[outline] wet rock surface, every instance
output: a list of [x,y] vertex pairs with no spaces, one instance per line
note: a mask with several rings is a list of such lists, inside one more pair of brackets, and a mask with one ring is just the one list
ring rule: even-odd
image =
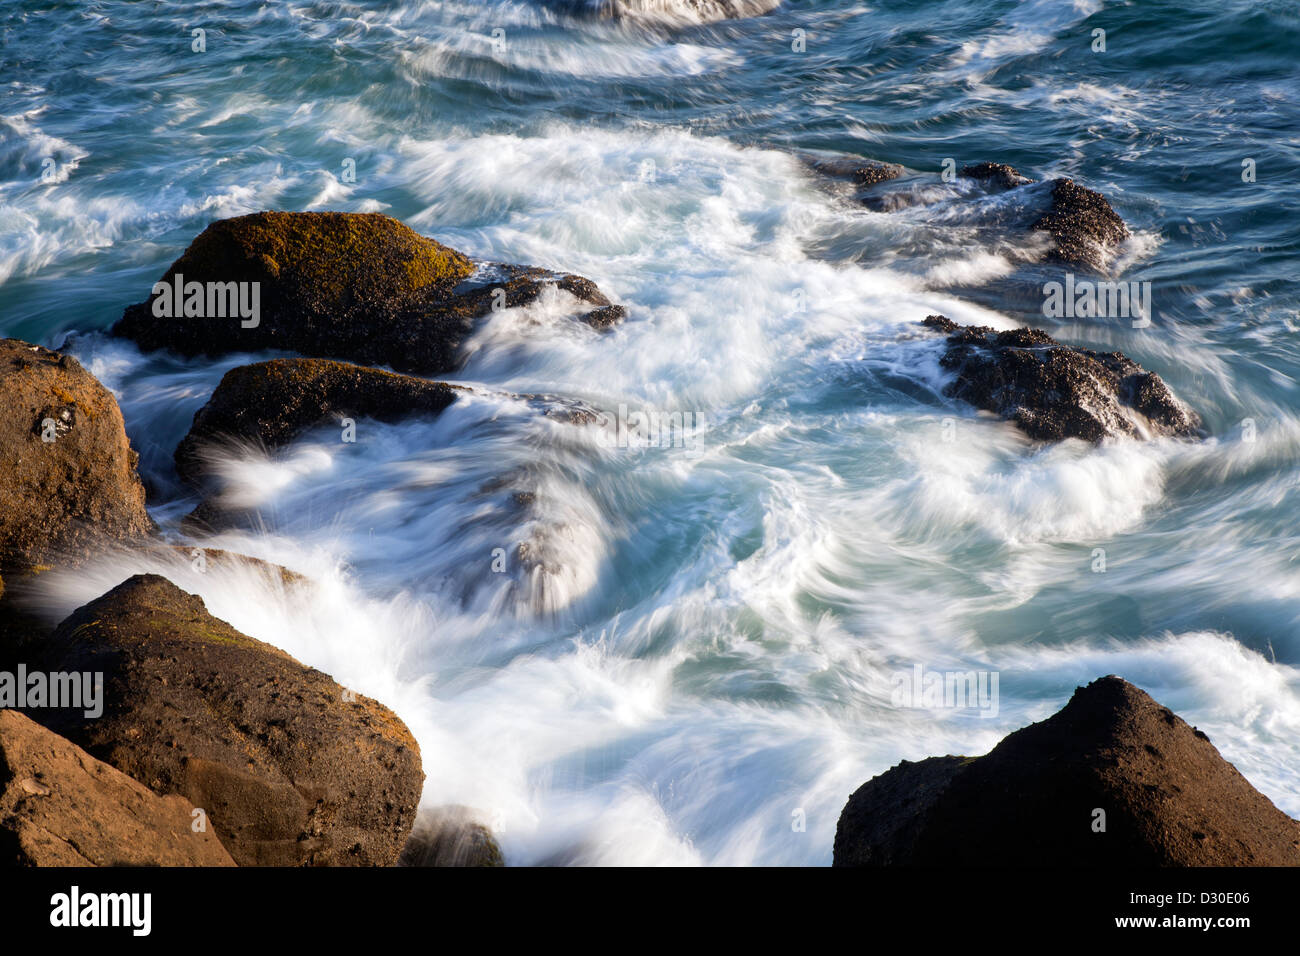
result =
[[399,860],[399,865],[411,867],[501,867],[506,864],[500,847],[490,829],[480,822],[472,809],[461,806],[449,806],[421,812]]
[[78,560],[92,552],[98,542],[139,539],[151,533],[154,526],[145,509],[145,492],[136,470],[138,458],[128,440],[116,399],[74,358],[14,339],[0,340],[0,569],[27,569],[52,563]]
[[443,383],[330,360],[312,359],[280,359],[238,367],[226,373],[208,402],[196,413],[193,425],[174,453],[178,475],[195,484],[203,478],[203,450],[206,445],[233,439],[271,449],[282,447],[306,430],[325,423],[339,424],[343,418],[367,418],[389,422],[416,416],[436,416],[454,401],[461,389]]
[[943,757],[901,764],[867,782],[851,796],[840,817],[834,849],[835,866],[1025,866],[1032,867],[1199,866],[1300,866],[1300,823],[1282,813],[1221,756],[1208,738],[1134,685],[1111,675],[1076,690],[1068,704],[1056,715],[1012,733],[984,757]]
[[[981,209],[972,225],[1001,229],[1023,229],[1047,234],[1052,241],[1042,256],[1049,261],[1100,272],[1104,270],[1116,247],[1131,235],[1129,229],[1104,196],[1065,177],[1037,183],[1008,164],[992,162],[969,163],[958,171],[959,178],[980,184],[974,195],[953,192],[951,186],[940,190],[934,177],[910,175],[903,166],[851,157],[827,158],[803,155],[804,162],[815,171],[830,178],[851,183],[858,188],[852,199],[877,212],[894,212],[918,205],[964,202],[1026,187],[1023,209],[1019,202],[1012,209]],[[899,180],[898,185],[874,188]]]
[[[1082,186],[1067,177],[1051,180],[1046,210],[1030,225],[1029,229],[1047,233],[1055,241],[1047,254],[1048,259],[1066,264],[1101,270],[1113,249],[1130,236],[1127,226],[1102,194]],[[982,162],[963,167],[959,174],[963,177],[977,180],[993,188],[1007,190],[1031,184],[1032,180],[1006,164]]]
[[1130,235],[1128,228],[1103,195],[1079,185],[1070,179],[1057,179],[1052,186],[1050,208],[1030,228],[1050,234],[1056,243],[1048,257],[1067,264],[1087,266],[1094,269],[1102,269],[1107,253]]
[[[203,286],[203,305],[198,315],[183,314],[190,294],[151,293],[150,299],[127,308],[112,333],[135,341],[143,349],[170,349],[188,357],[275,349],[422,374],[441,374],[457,367],[461,345],[492,309],[529,304],[547,287],[559,287],[592,307],[578,316],[595,327],[606,328],[624,316],[587,278],[525,266],[491,265],[482,269],[460,252],[419,235],[400,222],[384,215],[323,212],[264,212],[214,222],[197,237],[160,280],[172,291],[180,275],[183,289],[193,282]],[[217,295],[209,306],[209,290],[230,283],[258,289],[258,315],[217,314],[226,300]]]
[[41,646],[33,666],[52,671],[103,672],[104,715],[90,720],[80,711],[44,709],[30,716],[159,794],[179,794],[204,811],[222,843],[238,865],[389,865],[395,862],[410,833],[423,782],[418,745],[402,722],[382,704],[347,691],[328,676],[210,616],[202,600],[156,575],[137,575],[70,615]]
[[978,180],[992,186],[1008,189],[1033,182],[1029,178],[1022,175],[1014,168],[1006,164],[987,162],[982,162],[965,166],[960,170],[959,175],[963,177]]
[[962,326],[943,316],[928,316],[923,325],[948,337],[939,364],[957,377],[945,389],[945,394],[1010,420],[1034,440],[1049,441],[1077,438],[1094,443],[1113,437],[1153,438],[1162,436],[1193,438],[1202,436],[1200,417],[1181,403],[1157,374],[1147,371],[1119,352],[1104,353],[1062,345],[1040,329],[1017,329],[1001,332],[985,327]]

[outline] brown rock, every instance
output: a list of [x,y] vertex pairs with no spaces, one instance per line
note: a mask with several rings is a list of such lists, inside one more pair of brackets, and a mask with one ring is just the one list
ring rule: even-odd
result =
[[181,796],[161,796],[14,710],[0,710],[0,866],[231,866],[235,864],[210,827],[194,817],[192,805]]
[[207,614],[203,601],[156,575],[137,575],[70,615],[42,647],[37,665],[47,670],[104,672],[104,715],[89,721],[78,711],[41,710],[32,716],[160,794],[179,794],[206,811],[216,834],[239,865],[389,865],[396,860],[413,824],[423,780],[417,743],[399,719],[380,703],[347,692],[332,679]]
[[[151,293],[150,299],[127,308],[112,333],[135,340],[143,349],[170,349],[185,355],[220,355],[233,352],[281,349],[309,356],[385,366],[415,374],[439,374],[456,368],[462,343],[493,308],[531,302],[545,287],[559,285],[598,309],[583,318],[597,326],[614,320],[610,303],[588,279],[521,266],[494,266],[481,269],[459,252],[418,234],[400,222],[384,215],[329,212],[264,212],[215,222],[202,232],[160,280],[173,290],[176,276],[205,285],[204,315],[165,314],[168,296]],[[205,305],[208,283],[257,283],[260,311],[255,321]]]
[[154,529],[145,509],[145,492],[136,471],[137,455],[130,447],[116,399],[72,357],[9,338],[0,341],[0,569],[31,569],[57,562],[76,562],[100,541],[142,538]]

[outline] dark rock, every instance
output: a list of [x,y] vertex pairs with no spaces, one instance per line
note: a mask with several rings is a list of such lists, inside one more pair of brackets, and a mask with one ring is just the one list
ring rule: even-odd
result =
[[145,511],[145,493],[136,470],[138,457],[130,447],[116,399],[73,358],[13,339],[0,341],[0,569],[26,569],[81,560],[99,541],[140,539],[152,532],[153,524]]
[[268,449],[283,447],[304,431],[325,422],[338,423],[343,417],[368,418],[389,422],[417,415],[436,416],[455,400],[459,388],[443,383],[335,361],[318,359],[280,359],[233,368],[225,374],[209,401],[196,413],[193,425],[174,453],[177,471],[183,479],[197,484],[203,475],[203,446],[229,438],[257,443]]
[[86,719],[81,711],[45,709],[30,716],[160,794],[180,794],[205,812],[221,842],[239,865],[391,865],[397,858],[414,821],[423,780],[417,743],[394,713],[373,700],[346,691],[330,677],[208,615],[202,600],[156,575],[137,575],[70,615],[43,646],[33,668],[104,673],[104,713],[97,719]]
[[[215,222],[201,233],[161,279],[170,284],[179,273],[186,283],[259,283],[260,307],[256,326],[244,328],[240,316],[155,316],[156,296],[126,309],[112,333],[132,339],[144,349],[171,349],[187,356],[273,349],[375,365],[386,365],[406,373],[436,374],[456,368],[462,343],[491,309],[527,304],[546,287],[558,285],[601,310],[612,306],[589,279],[521,266],[497,266],[479,270],[465,255],[417,234],[399,221],[380,214],[265,212]],[[613,321],[608,311],[595,321]]]
[[1032,229],[1048,233],[1055,241],[1055,247],[1048,256],[1066,264],[1082,265],[1101,270],[1108,251],[1129,237],[1130,233],[1124,222],[1102,194],[1081,186],[1069,179],[1058,179],[1053,183],[1050,209],[1032,225]]
[[829,159],[813,156],[804,159],[814,171],[830,177],[847,181],[864,188],[898,178],[906,172],[902,165],[852,157],[836,158]]
[[210,827],[192,815],[194,807],[180,795],[161,796],[14,710],[0,710],[0,867],[21,866],[234,866],[232,859]]
[[[863,785],[848,801],[838,824],[834,852],[835,866],[899,865],[961,867],[1015,866],[1026,867],[1223,866],[1300,865],[1300,823],[1282,813],[1221,756],[1205,736],[1131,684],[1113,675],[1076,690],[1067,706],[1051,718],[1010,734],[986,756],[975,758],[946,757],[901,764]],[[1094,828],[1104,810],[1104,833]]]
[[10,575],[0,592],[0,671],[13,671],[19,663],[30,659],[32,648],[37,646],[52,633],[54,626],[32,610],[24,599],[39,575],[35,573]]
[[1073,437],[1092,442],[1119,436],[1147,438],[1159,436],[1190,438],[1202,436],[1200,416],[1182,405],[1157,374],[1145,370],[1119,352],[1103,353],[1062,345],[1039,329],[1020,329],[998,332],[987,327],[962,327],[943,316],[930,316],[922,324],[948,334],[947,347],[939,363],[957,376],[944,393],[1012,421],[1034,440],[1055,441]]
[[476,820],[472,809],[461,806],[448,806],[421,813],[399,860],[399,865],[415,867],[501,867],[506,864],[501,849],[489,828]]
[[[1102,269],[1111,250],[1130,236],[1128,228],[1103,195],[1080,185],[1067,178],[1059,178],[1052,181],[1048,208],[1029,228],[1048,233],[1055,241],[1053,247],[1047,254],[1047,258],[1067,264],[1087,267],[1096,270]],[[1008,165],[988,161],[962,167],[961,177],[976,179],[998,188],[1009,189],[1034,182]]]
[[1032,182],[1029,178],[1024,176],[1011,166],[1005,164],[988,162],[979,163],[965,166],[959,172],[959,176],[979,180],[993,186],[1008,189]]
[[608,305],[590,311],[581,316],[582,321],[599,330],[605,330],[624,320],[626,316],[625,306],[617,305]]
[[912,861],[919,830],[916,824],[928,814],[950,783],[954,775],[973,758],[950,756],[928,758],[918,762],[902,761],[887,772],[874,778],[855,792],[842,812],[838,824],[834,850],[834,865],[906,865]]

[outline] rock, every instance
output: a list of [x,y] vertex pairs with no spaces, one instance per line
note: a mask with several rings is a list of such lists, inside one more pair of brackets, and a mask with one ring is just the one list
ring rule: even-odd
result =
[[[1003,230],[1007,225],[1047,233],[1053,241],[1042,257],[1065,264],[1102,272],[1115,247],[1130,236],[1128,228],[1103,195],[1062,177],[1037,185],[1009,164],[981,162],[961,167],[959,177],[979,182],[983,188],[978,195],[1034,186],[1022,194],[1026,205],[999,206],[994,212],[986,204],[974,206],[975,225]],[[853,198],[874,211],[895,212],[909,207],[968,198],[963,192],[955,195],[951,189],[934,189],[914,179],[883,189],[871,188],[906,176],[904,166],[849,157],[829,158],[804,154],[803,161],[815,171],[832,178],[849,181],[859,188]]]
[[1095,443],[1118,436],[1149,438],[1163,436],[1190,438],[1202,436],[1200,417],[1181,403],[1157,374],[1147,371],[1119,352],[1103,353],[1062,345],[1039,329],[1017,329],[999,332],[987,327],[964,327],[943,316],[928,316],[923,325],[949,335],[939,364],[957,376],[944,393],[1012,421],[1034,440],[1049,441],[1078,438]]
[[233,861],[209,826],[196,830],[191,803],[179,796],[161,796],[14,710],[0,710],[0,866],[234,866]]
[[73,358],[10,338],[0,340],[0,570],[27,570],[54,563],[76,562],[103,540],[132,540],[151,534],[154,526],[145,509],[145,493],[136,470],[138,456],[130,447],[118,405],[112,394]]
[[310,579],[300,573],[271,562],[223,549],[197,546],[192,545],[170,545],[167,549],[192,565],[201,555],[206,570],[226,570],[247,569],[255,571],[261,576],[272,581],[277,581],[285,588],[292,588],[308,584]]
[[1124,222],[1100,193],[1080,186],[1070,179],[1057,179],[1052,186],[1050,209],[1032,225],[1032,229],[1048,233],[1055,241],[1055,247],[1048,256],[1064,263],[1102,269],[1109,251],[1131,235]]
[[112,333],[134,340],[143,349],[171,349],[187,356],[276,349],[423,374],[439,374],[457,367],[461,343],[493,308],[526,304],[548,286],[559,286],[595,308],[581,317],[599,327],[616,321],[616,308],[588,279],[521,266],[476,266],[464,254],[419,235],[397,220],[382,215],[326,212],[265,212],[217,221],[206,228],[160,280],[170,289],[181,275],[185,284],[202,283],[206,294],[216,283],[248,283],[250,315],[252,283],[259,290],[256,320],[203,304],[202,315],[171,317],[157,315],[174,295],[158,294],[127,308]]
[[196,413],[192,427],[174,453],[178,475],[194,484],[200,481],[204,469],[202,451],[206,444],[230,438],[259,444],[269,449],[283,447],[308,428],[330,421],[337,423],[344,417],[374,419],[389,422],[415,415],[436,416],[455,400],[459,388],[447,384],[336,361],[316,359],[279,359],[234,368],[225,374],[209,401]]
[[979,180],[987,184],[1007,189],[1032,182],[1029,178],[1024,176],[1011,166],[1004,164],[988,162],[983,162],[963,167],[958,174],[963,177]]
[[826,158],[810,155],[803,159],[814,171],[833,178],[845,180],[859,187],[865,188],[898,178],[906,172],[902,165],[852,157]]
[[399,860],[399,865],[415,867],[502,867],[506,864],[501,849],[491,831],[475,819],[472,809],[461,806],[448,806],[421,813]]
[[28,574],[11,577],[0,594],[0,671],[13,671],[19,663],[28,659],[32,648],[47,638],[53,630],[53,626],[31,610],[22,599],[22,595],[27,592],[38,575]]
[[[1103,268],[1110,251],[1130,236],[1128,228],[1103,195],[1079,185],[1069,178],[1052,179],[1047,210],[1030,225],[1030,229],[1048,233],[1055,241],[1046,258],[1067,264],[1087,267],[1096,270]],[[1004,190],[1034,183],[1007,164],[982,162],[962,167],[960,175]]]
[[[899,865],[961,867],[1017,866],[1021,867],[1222,866],[1300,865],[1300,823],[1282,813],[1219,754],[1207,737],[1133,685],[1111,675],[1076,690],[1068,705],[1052,717],[1010,734],[987,755],[976,758],[943,757],[901,764],[867,782],[851,796],[839,819],[834,850],[835,866]],[[1104,832],[1097,831],[1098,811],[1104,811]]]
[[380,703],[347,691],[326,675],[210,616],[201,600],[156,575],[137,575],[67,617],[44,645],[34,668],[104,673],[104,715],[87,720],[80,711],[44,710],[32,716],[159,794],[178,794],[205,811],[218,837],[238,865],[390,865],[396,860],[413,824],[423,782],[418,745],[402,722]]

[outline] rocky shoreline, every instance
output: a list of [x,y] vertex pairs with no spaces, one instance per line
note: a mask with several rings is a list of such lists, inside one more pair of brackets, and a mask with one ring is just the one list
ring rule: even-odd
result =
[[[0,474],[0,575],[0,667],[103,675],[104,712],[34,706],[0,711],[0,862],[25,865],[503,865],[501,849],[471,808],[447,807],[417,817],[424,780],[418,743],[394,712],[210,615],[202,600],[158,574],[136,574],[58,622],[43,621],[22,605],[22,591],[50,568],[69,569],[106,547],[143,547],[160,542],[117,402],[73,357],[12,339],[0,341]],[[260,213],[212,223],[111,331],[146,350],[167,349],[189,356],[280,350],[300,356],[256,362],[228,371],[175,451],[176,474],[205,497],[211,490],[205,450],[230,441],[275,450],[322,423],[438,416],[468,390],[431,378],[457,369],[465,342],[491,312],[547,298],[597,335],[622,321],[627,313],[585,277],[528,266],[479,263],[380,214]],[[1025,794],[1050,831],[1053,799],[1077,784],[1075,800],[1110,809],[1115,835],[1097,861],[1191,865],[1295,862],[1295,828],[1187,726],[1130,685],[1108,678],[1081,692],[1058,718],[1014,734],[988,756],[903,764],[859,789],[843,813],[835,852],[837,866],[937,862],[949,841],[1002,811],[988,801]],[[941,365],[954,376],[946,395],[1012,421],[1034,440],[1201,437],[1201,421],[1155,375],[1123,356],[1064,346],[1041,331],[971,328],[931,315],[924,328],[945,335]],[[1052,236],[1057,259],[1089,263],[1128,232],[1103,197],[1059,179],[1036,229]],[[1082,852],[1074,834],[1017,845],[1014,834],[989,828],[961,859],[1070,863]],[[871,191],[898,179],[903,167],[861,163],[819,168]],[[1010,167],[982,164],[961,173],[991,189],[1029,189],[1030,182]],[[184,530],[195,533],[229,519],[218,503],[206,496]],[[239,306],[213,321],[207,309],[214,293]],[[596,422],[597,413],[560,411],[578,428]],[[1179,827],[1151,832],[1144,815],[1176,821]],[[214,561],[253,560],[213,551]]]

